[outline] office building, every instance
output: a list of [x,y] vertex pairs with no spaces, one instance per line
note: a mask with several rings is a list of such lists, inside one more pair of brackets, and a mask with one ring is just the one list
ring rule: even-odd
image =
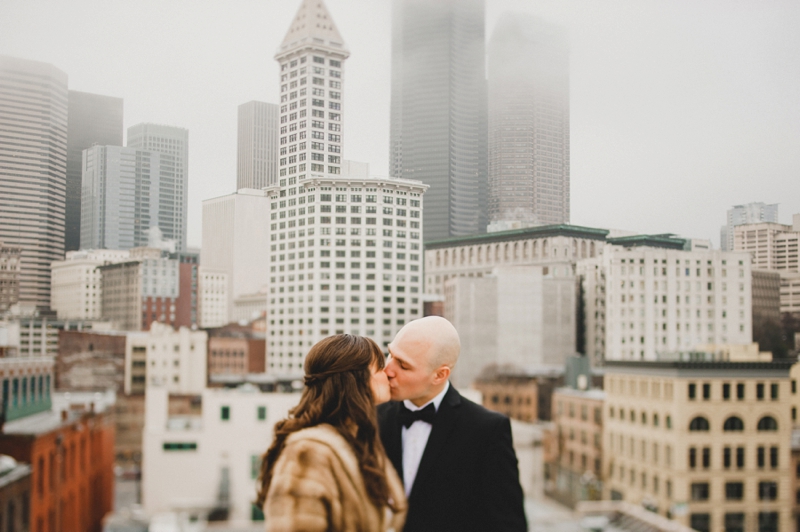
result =
[[445,0],[434,2],[422,0],[394,0],[392,17],[392,53],[389,176],[418,180],[430,186],[426,199],[424,241],[430,241],[485,232],[486,224],[487,170],[487,115],[485,61],[485,8],[483,0]]
[[19,302],[48,309],[50,302],[50,264],[64,257],[64,235],[68,106],[67,74],[49,64],[4,56],[0,56],[0,206],[0,240],[7,246],[21,249],[19,284]]
[[262,190],[242,189],[235,193],[203,201],[203,221],[201,266],[204,270],[223,273],[227,276],[226,301],[226,313],[224,322],[205,326],[218,326],[230,321],[234,300],[242,295],[255,293],[265,288],[269,279],[265,266],[268,261],[269,231],[269,201]]
[[65,226],[65,251],[72,251],[80,249],[82,192],[83,151],[95,145],[106,145],[121,146],[123,142],[123,100],[119,98],[70,90],[68,94],[68,118],[67,141]]
[[756,202],[747,204],[735,206],[727,211],[727,224],[721,228],[721,249],[724,251],[734,251],[734,235],[735,227],[740,225],[762,223],[778,223],[778,204],[766,204],[759,202]]
[[752,339],[752,277],[749,256],[743,252],[692,251],[646,247],[625,248],[607,244],[597,258],[579,260],[577,273],[581,276],[585,327],[585,350],[594,366],[609,360],[654,360],[663,353],[688,352],[703,348],[713,352],[717,349],[703,346],[749,345]]
[[256,101],[251,101],[238,106],[237,189],[261,189],[276,182],[278,173],[278,133],[279,105]]
[[458,388],[468,388],[489,366],[512,367],[521,369],[546,368],[562,368],[567,358],[576,352],[576,335],[577,281],[572,271],[552,271],[546,274],[542,266],[518,266],[514,267],[496,267],[491,274],[480,277],[454,277],[445,283],[444,317],[452,323],[459,332],[462,344],[458,363],[453,370],[451,381]]
[[82,250],[80,251],[67,251],[65,260],[53,262],[51,266],[51,308],[56,311],[60,320],[99,320],[102,316],[102,285],[101,272],[96,267],[128,260],[130,252],[117,250]]
[[158,199],[158,216],[151,219],[151,225],[156,225],[162,232],[165,239],[175,241],[177,252],[186,251],[187,244],[188,180],[188,129],[162,125],[143,123],[128,128],[127,137],[127,146],[137,150],[158,153],[164,165],[160,178],[157,191],[151,198]]
[[341,174],[343,63],[349,53],[322,2],[304,2],[276,56],[281,66],[281,117],[282,121],[279,183],[265,190],[269,201],[269,228],[268,373],[302,374],[303,360],[308,348],[321,338],[343,332],[366,335],[385,345],[407,321],[421,316],[421,269],[422,195],[428,186],[414,180],[346,177]]
[[207,380],[207,344],[208,336],[205,331],[192,331],[185,327],[176,330],[170,325],[154,323],[148,332],[128,333],[125,351],[125,371],[124,392],[129,395],[142,393],[151,386],[160,387],[176,394],[198,394],[205,388]]
[[212,270],[201,267],[199,271],[198,288],[199,318],[198,325],[203,328],[220,327],[230,322],[229,317],[228,276],[227,272]]
[[19,301],[19,280],[21,268],[21,248],[18,246],[7,246],[0,240],[0,314],[5,312]]
[[519,13],[506,13],[498,20],[488,45],[488,165],[489,187],[488,213],[490,226],[502,227],[511,221],[525,225],[570,223],[570,122],[569,99],[569,49],[565,31],[530,15]]
[[[174,415],[169,404],[168,390],[158,387],[149,387],[146,396],[146,415],[143,442],[143,508],[151,515],[159,512],[183,510],[189,507],[205,516],[213,512],[227,516],[229,521],[244,524],[253,521],[264,521],[261,509],[253,505],[256,481],[260,472],[260,460],[273,436],[273,428],[276,422],[287,417],[290,409],[296,406],[300,396],[296,393],[261,393],[251,385],[246,384],[237,389],[206,389],[202,391],[200,411],[189,415]],[[179,467],[181,474],[173,474]]]
[[691,356],[666,356],[646,361],[608,361],[605,366],[606,398],[604,456],[605,498],[623,500],[669,517],[698,531],[727,530],[785,531],[793,529],[795,523],[791,511],[794,495],[790,490],[793,473],[789,468],[791,447],[790,393],[789,370],[792,362],[756,356],[738,359],[698,351]]

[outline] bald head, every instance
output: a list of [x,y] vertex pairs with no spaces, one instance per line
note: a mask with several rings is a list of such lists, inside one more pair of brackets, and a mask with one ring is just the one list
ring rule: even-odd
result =
[[460,340],[457,331],[449,321],[441,317],[435,316],[430,316],[408,322],[397,334],[391,345],[403,344],[406,352],[412,351],[419,355],[423,355],[430,368],[435,369],[441,366],[446,366],[452,369],[456,363],[460,352]]

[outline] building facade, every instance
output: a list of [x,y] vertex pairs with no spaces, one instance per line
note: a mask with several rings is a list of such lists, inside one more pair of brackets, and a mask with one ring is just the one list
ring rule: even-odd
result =
[[265,289],[268,279],[265,265],[268,261],[269,231],[269,202],[262,190],[242,189],[235,193],[203,201],[203,223],[201,265],[203,269],[227,274],[227,312],[224,323],[230,322],[234,299],[242,295],[255,293]]
[[68,103],[67,74],[49,64],[4,56],[0,56],[0,131],[0,204],[5,205],[0,211],[0,240],[7,246],[20,248],[19,301],[47,309],[50,304],[49,266],[52,262],[64,258],[64,242]]
[[778,204],[766,204],[759,202],[755,202],[747,204],[735,206],[727,211],[727,216],[726,225],[721,228],[721,247],[722,251],[731,251],[735,250],[734,243],[735,226],[765,222],[772,223],[778,223]]
[[177,394],[198,394],[205,388],[207,381],[207,344],[208,336],[205,331],[192,331],[185,327],[175,330],[171,326],[155,322],[148,332],[128,333],[125,351],[125,373],[124,392],[129,395],[143,393],[148,386],[158,386]]
[[318,339],[341,332],[368,335],[384,346],[407,321],[421,315],[421,265],[422,195],[428,187],[419,182],[401,179],[358,178],[341,175],[343,121],[342,94],[344,79],[343,63],[349,54],[323,2],[303,2],[276,56],[281,72],[281,123],[279,184],[266,189],[270,216],[268,372],[301,375],[305,353]]
[[0,399],[0,407],[3,421],[8,422],[33,414],[49,410],[52,404],[51,398],[53,378],[53,358],[49,356],[6,356],[0,359],[0,384],[3,393]]
[[264,373],[266,369],[266,342],[263,334],[258,336],[250,334],[237,334],[218,330],[210,333],[208,345],[208,369],[209,379],[217,375],[246,375],[252,373]]
[[208,269],[201,267],[199,271],[199,292],[198,296],[199,304],[199,326],[203,328],[218,327],[225,325],[230,321],[229,300],[228,294],[229,284],[227,272]]
[[158,198],[158,215],[153,220],[162,232],[166,239],[175,241],[177,253],[187,250],[188,185],[188,129],[170,126],[144,123],[127,128],[127,144],[129,148],[159,154],[159,161],[164,160],[163,174],[159,182],[159,188],[154,198]]
[[593,365],[602,365],[604,360],[655,360],[660,353],[692,351],[706,345],[749,345],[752,340],[752,276],[748,254],[739,252],[691,251],[646,247],[625,248],[607,244],[597,258],[580,260],[578,270],[581,277],[585,323],[585,349]]
[[604,471],[606,475],[605,497],[639,504],[699,531],[724,530],[754,530],[785,531],[793,529],[790,459],[791,439],[789,361],[741,361],[719,360],[708,354],[697,354],[694,358],[684,357],[646,361],[609,361],[606,365],[606,403],[604,457]]
[[65,251],[74,251],[80,249],[82,192],[83,150],[91,148],[94,144],[120,146],[123,142],[123,100],[119,98],[70,90],[68,94],[68,119],[66,175],[65,241]]
[[447,0],[432,2],[421,0],[394,0],[392,16],[392,50],[389,176],[418,180],[430,186],[427,194],[425,242],[485,232],[486,224],[487,168],[487,115],[485,62],[485,6],[483,0]]
[[19,463],[8,455],[0,455],[0,501],[4,501],[0,509],[0,520],[7,529],[28,532],[30,528],[31,473],[30,464]]
[[278,135],[279,105],[256,101],[251,101],[238,106],[237,189],[262,189],[276,182],[278,173]]
[[0,240],[0,313],[6,312],[11,306],[16,304],[19,300],[19,281],[21,269],[21,248],[17,246],[7,246]]
[[126,335],[120,332],[104,332],[59,330],[58,335],[58,354],[55,361],[55,389],[59,391],[100,391],[113,390],[120,395],[124,390],[124,379]]
[[[263,521],[263,513],[252,505],[256,490],[261,458],[273,436],[273,427],[277,421],[286,418],[299,399],[299,394],[262,393],[250,385],[245,385],[237,389],[207,389],[202,392],[200,415],[170,415],[168,408],[168,392],[163,388],[155,387],[148,389],[146,397],[146,417],[143,441],[143,508],[149,513],[184,509],[188,506],[206,515],[215,510],[225,512],[229,520],[236,522]],[[178,475],[172,473],[179,469],[182,473]]]
[[456,387],[469,387],[483,372],[487,366],[506,366],[520,368],[562,368],[568,357],[576,353],[576,336],[577,284],[575,274],[552,271],[545,275],[542,266],[496,267],[491,274],[480,277],[455,277],[445,283],[444,317],[450,321],[459,332],[462,342],[458,364],[453,369],[451,380]]
[[527,224],[567,224],[570,219],[570,123],[569,100],[569,49],[565,31],[533,16],[519,13],[506,13],[498,21],[488,45],[488,168],[489,188],[488,214],[490,226],[501,226],[509,221]]
[[101,271],[96,267],[108,264],[125,261],[129,258],[129,252],[116,250],[82,250],[80,251],[67,251],[65,260],[52,262],[51,267],[51,308],[56,311],[59,319],[64,320],[99,320],[102,316],[102,284]]

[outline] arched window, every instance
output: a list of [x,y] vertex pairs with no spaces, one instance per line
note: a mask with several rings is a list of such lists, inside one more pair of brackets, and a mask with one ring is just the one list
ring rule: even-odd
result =
[[528,257],[529,259],[529,254],[528,241],[525,241],[523,244],[523,258],[527,259]]
[[590,244],[590,257],[595,257],[595,244],[596,243],[592,242]]
[[465,250],[462,248],[460,251],[460,265],[464,265],[465,263]]
[[470,247],[469,250],[469,264],[471,264],[473,263],[474,253],[474,248]]
[[538,258],[538,241],[534,239],[532,247],[532,254],[533,258]]
[[581,244],[581,258],[586,258],[586,252],[587,250],[586,245],[586,241],[582,241]]
[[763,416],[759,421],[757,427],[757,431],[778,431],[778,426],[777,422],[773,417],[769,416]]
[[518,242],[516,242],[514,243],[513,252],[513,259],[516,260],[519,258],[519,252],[518,254],[519,249]]
[[701,416],[697,416],[690,422],[689,429],[691,431],[709,431],[710,429],[709,423],[707,419]]
[[436,265],[438,268],[441,264],[441,252],[438,250],[437,249],[436,256]]
[[548,249],[547,245],[548,245],[547,239],[544,239],[542,242],[542,257],[548,257]]
[[725,431],[744,431],[744,423],[739,417],[735,416],[730,416],[732,417],[727,418],[724,424],[723,429]]

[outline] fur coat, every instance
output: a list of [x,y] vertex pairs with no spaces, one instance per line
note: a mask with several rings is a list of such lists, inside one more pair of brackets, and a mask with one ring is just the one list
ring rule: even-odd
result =
[[273,470],[273,475],[264,508],[266,532],[362,532],[401,531],[406,512],[406,500],[402,483],[389,460],[385,459],[390,497],[400,509],[396,515],[388,508],[377,509],[369,499],[356,455],[345,439],[331,425],[324,424],[295,432],[289,436]]

